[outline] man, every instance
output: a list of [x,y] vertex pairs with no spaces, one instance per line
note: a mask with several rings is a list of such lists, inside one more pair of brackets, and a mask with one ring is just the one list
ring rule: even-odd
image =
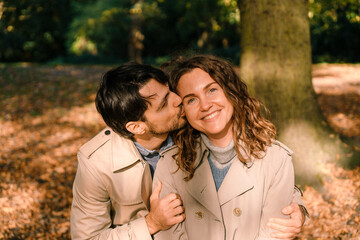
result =
[[[73,239],[152,239],[152,235],[159,231],[167,229],[185,219],[185,215],[181,200],[178,195],[172,193],[160,200],[161,183],[155,187],[151,194],[152,177],[155,170],[157,162],[164,152],[170,149],[173,143],[168,133],[181,127],[185,122],[183,115],[180,98],[168,89],[167,76],[160,70],[150,66],[133,63],[128,63],[107,72],[104,76],[96,96],[96,106],[108,127],[79,149],[78,156],[78,167],[73,187],[73,200],[71,212],[71,234]],[[271,223],[273,228],[279,230],[280,237],[287,238],[294,238],[300,231],[304,218],[297,204],[293,203],[286,214],[291,214],[291,220],[277,219]]]

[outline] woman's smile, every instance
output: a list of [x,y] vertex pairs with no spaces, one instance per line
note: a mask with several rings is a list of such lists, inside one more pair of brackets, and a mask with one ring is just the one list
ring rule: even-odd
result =
[[220,110],[218,111],[216,111],[204,117],[203,120],[213,120],[213,118],[214,118],[220,114]]

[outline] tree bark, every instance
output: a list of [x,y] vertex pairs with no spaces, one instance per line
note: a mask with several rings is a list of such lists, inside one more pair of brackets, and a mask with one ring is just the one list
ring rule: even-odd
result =
[[251,92],[271,110],[272,122],[278,127],[278,138],[294,151],[293,159],[298,179],[301,183],[315,183],[321,180],[323,165],[330,161],[341,159],[348,160],[349,155],[348,150],[342,144],[338,137],[329,138],[334,135],[328,126],[316,100],[316,96],[312,86],[310,33],[308,15],[308,0],[238,0],[241,16],[241,38],[240,73],[242,77],[248,84]]
[[140,8],[142,1],[143,0],[131,0],[132,5],[133,7],[130,11],[130,17],[131,21],[130,32],[128,48],[129,58],[130,60],[135,61],[139,63],[142,63],[142,59],[143,41],[144,37],[141,30],[143,22],[141,8]]

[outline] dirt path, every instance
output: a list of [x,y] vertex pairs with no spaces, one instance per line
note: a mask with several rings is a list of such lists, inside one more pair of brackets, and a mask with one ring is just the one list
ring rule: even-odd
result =
[[360,144],[360,64],[353,65],[343,64],[320,64],[313,66],[313,82],[314,88],[318,96],[318,101],[321,108],[330,125],[335,131],[348,138],[353,138],[358,145]]

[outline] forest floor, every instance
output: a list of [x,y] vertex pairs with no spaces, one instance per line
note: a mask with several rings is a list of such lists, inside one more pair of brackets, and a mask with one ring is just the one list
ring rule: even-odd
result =
[[[102,66],[24,66],[0,66],[0,218],[0,239],[70,239],[69,222],[72,193],[72,184],[77,166],[76,153],[81,146],[105,126],[96,111],[93,103],[98,82],[102,75],[110,67]],[[324,188],[321,192],[310,186],[303,186],[304,194],[303,199],[311,216],[310,221],[304,226],[301,236],[297,239],[360,239],[360,168],[346,169],[330,164],[326,168],[328,176],[324,182]],[[338,133],[350,140],[355,151],[360,151],[360,65],[332,64],[320,64],[313,67],[313,84],[322,110],[331,127]]]

